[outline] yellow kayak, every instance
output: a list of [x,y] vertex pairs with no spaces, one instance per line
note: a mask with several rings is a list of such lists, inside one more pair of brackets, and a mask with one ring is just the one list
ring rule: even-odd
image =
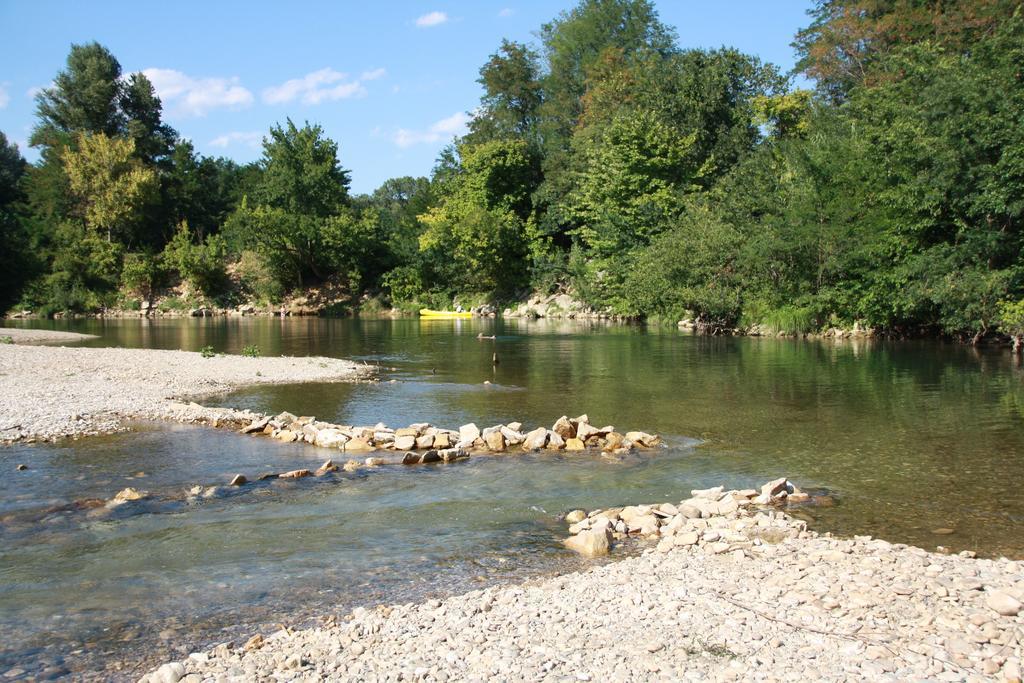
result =
[[468,318],[472,317],[472,314],[468,312],[442,311],[438,311],[429,309],[420,309],[419,316],[427,318]]

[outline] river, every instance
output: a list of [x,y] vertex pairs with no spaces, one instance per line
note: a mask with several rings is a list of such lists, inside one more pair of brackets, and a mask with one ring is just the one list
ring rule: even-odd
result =
[[0,449],[4,469],[27,461],[32,475],[0,478],[0,676],[54,678],[67,675],[132,678],[145,663],[162,661],[282,623],[297,625],[320,614],[340,614],[359,604],[401,602],[471,589],[490,583],[587,567],[558,544],[565,528],[556,517],[567,509],[686,498],[690,489],[721,484],[744,488],[781,475],[834,498],[836,505],[800,511],[818,530],[871,535],[916,545],[1024,558],[1024,371],[1009,353],[930,341],[888,342],[699,337],[672,330],[585,322],[473,320],[458,321],[219,318],[215,319],[34,321],[22,324],[101,335],[89,345],[238,352],[255,343],[264,355],[326,355],[380,365],[381,383],[260,387],[204,400],[209,404],[302,414],[346,424],[430,422],[447,427],[515,421],[550,425],[558,416],[588,413],[594,423],[660,433],[669,447],[617,461],[553,454],[472,458],[456,465],[362,471],[325,480],[259,485],[244,493],[192,504],[155,501],[112,514],[102,509],[64,509],[74,500],[110,497],[125,485],[147,490],[162,498],[196,485],[224,484],[232,474],[315,466],[331,453],[311,446],[288,445],[205,428],[142,423],[131,433],[50,444],[16,445]]

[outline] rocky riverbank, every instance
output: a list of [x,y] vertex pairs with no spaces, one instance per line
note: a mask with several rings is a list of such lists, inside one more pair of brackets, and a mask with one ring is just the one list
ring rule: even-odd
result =
[[247,423],[256,417],[253,413],[215,409],[181,401],[185,397],[225,392],[248,384],[349,381],[372,378],[371,368],[332,358],[249,357],[220,355],[207,358],[195,352],[109,348],[73,348],[0,344],[0,442],[42,440],[113,432],[125,429],[126,419],[169,419],[184,422],[218,423],[224,421]]
[[425,603],[358,608],[341,618],[327,617],[322,628],[253,635],[246,643],[227,643],[155,669],[144,681],[297,680],[540,680],[565,681],[726,680],[1019,681],[1024,633],[1024,566],[1018,562],[945,555],[865,537],[839,539],[806,530],[806,525],[772,506],[794,494],[785,478],[757,491],[695,490],[688,500],[566,515],[580,533],[609,532],[624,521],[626,532],[650,537],[651,546],[641,555],[585,571],[520,585],[496,587]]

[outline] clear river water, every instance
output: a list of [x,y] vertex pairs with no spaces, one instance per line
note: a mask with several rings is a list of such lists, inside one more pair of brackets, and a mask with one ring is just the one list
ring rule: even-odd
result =
[[[401,426],[420,421],[456,428],[465,422],[549,425],[560,415],[590,414],[593,422],[660,433],[669,446],[614,462],[591,456],[552,454],[480,457],[448,466],[388,467],[320,479],[257,484],[241,492],[186,505],[180,494],[193,485],[223,484],[233,475],[316,466],[333,452],[206,428],[143,423],[130,433],[0,449],[0,676],[133,678],[148,666],[223,642],[367,605],[407,601],[589,566],[559,545],[565,530],[557,515],[573,508],[683,499],[691,489],[721,484],[745,488],[782,475],[833,498],[835,506],[799,510],[817,530],[872,535],[926,547],[1024,558],[1024,370],[1009,352],[928,341],[886,342],[700,337],[671,330],[581,322],[221,318],[215,319],[34,321],[22,324],[98,334],[84,345],[198,350],[208,345],[229,354],[256,343],[264,355],[323,355],[381,365],[380,383],[269,386],[201,399],[207,404],[309,415],[339,423]],[[126,485],[149,491],[155,500],[111,512],[82,501],[109,498]],[[15,474],[13,465],[23,461],[31,470]]]

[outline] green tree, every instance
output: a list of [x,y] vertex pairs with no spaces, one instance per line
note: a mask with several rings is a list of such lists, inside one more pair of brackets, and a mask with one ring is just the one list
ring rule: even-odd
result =
[[495,139],[517,136],[539,145],[538,131],[539,111],[543,99],[538,56],[531,48],[519,43],[503,40],[499,50],[493,54],[480,70],[478,82],[484,89],[480,108],[470,123],[466,143],[479,144]]
[[349,255],[332,252],[332,245],[349,244],[351,234],[362,232],[363,225],[349,208],[349,173],[341,168],[337,154],[339,145],[324,136],[321,127],[307,124],[300,129],[289,119],[284,126],[273,126],[264,141],[264,153],[260,162],[261,176],[250,197],[244,199],[229,221],[230,234],[242,246],[256,250],[267,260],[281,282],[301,286],[311,278],[321,281],[338,271],[339,259],[347,259]]
[[77,139],[77,150],[66,148],[64,158],[70,192],[78,200],[78,210],[87,227],[97,232],[104,232],[109,243],[115,234],[119,239],[130,243],[135,236],[134,231],[142,219],[147,204],[153,200],[157,187],[157,178],[154,170],[145,166],[134,156],[134,140],[109,137],[102,133],[80,135]]
[[30,251],[25,226],[26,216],[22,184],[28,165],[15,144],[9,142],[4,134],[0,131],[0,244],[4,245],[0,252],[0,314],[18,301],[25,282],[33,275],[36,266],[34,254]]

